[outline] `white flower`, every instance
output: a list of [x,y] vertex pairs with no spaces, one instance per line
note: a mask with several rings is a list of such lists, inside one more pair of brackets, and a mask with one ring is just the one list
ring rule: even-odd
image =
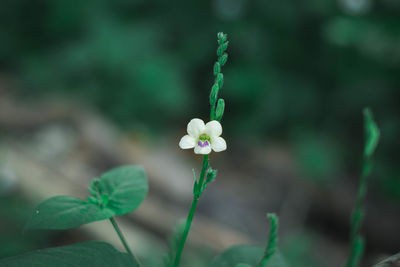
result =
[[185,149],[189,149],[194,148],[194,152],[197,154],[209,154],[213,150],[216,152],[224,151],[227,147],[225,140],[220,136],[222,133],[222,127],[220,123],[215,120],[211,121],[206,124],[201,119],[195,118],[188,123],[187,130],[188,135],[182,137],[179,143],[180,148]]

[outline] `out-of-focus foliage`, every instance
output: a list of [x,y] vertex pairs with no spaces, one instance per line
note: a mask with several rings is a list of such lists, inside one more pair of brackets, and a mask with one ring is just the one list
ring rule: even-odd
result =
[[309,0],[297,3],[289,0],[277,1],[220,0],[208,1],[150,1],[104,0],[74,1],[52,0],[35,1],[21,0],[4,0],[0,12],[0,68],[16,74],[22,79],[20,95],[24,97],[53,94],[61,94],[91,103],[123,126],[138,130],[147,127],[164,130],[190,117],[207,114],[204,92],[208,92],[212,82],[211,64],[215,57],[215,34],[219,31],[228,32],[230,40],[230,64],[224,70],[226,83],[223,90],[227,114],[224,120],[225,131],[244,139],[269,137],[293,143],[305,177],[326,181],[335,175],[332,170],[348,169],[358,171],[361,147],[361,110],[369,105],[374,111],[382,133],[382,143],[377,152],[376,176],[381,180],[375,181],[389,198],[400,199],[399,137],[400,61],[400,2],[393,0],[333,0],[323,1]]
[[23,252],[33,250],[46,245],[52,242],[56,239],[55,235],[51,233],[38,232],[34,233],[25,233],[21,234],[25,220],[27,219],[26,216],[31,211],[32,207],[29,205],[27,200],[17,196],[2,196],[0,203],[0,217],[2,218],[0,222],[0,245],[0,258],[11,256]]
[[282,251],[286,258],[289,266],[297,266],[301,267],[312,266],[322,266],[326,260],[327,255],[321,255],[311,252],[317,248],[318,244],[314,233],[310,232],[305,232],[303,233],[294,233],[290,235],[283,245]]
[[58,266],[63,267],[74,266],[82,266],[93,267],[110,266],[110,265],[118,267],[131,266],[138,267],[137,263],[134,263],[127,253],[121,252],[108,243],[96,241],[89,241],[62,247],[48,248],[43,250],[35,251],[1,260],[2,266],[14,267],[25,266]]
[[[263,256],[263,248],[261,247],[245,245],[237,245],[232,247],[231,247],[215,258],[212,264],[213,267],[223,267],[236,266],[241,263],[243,264],[247,264],[250,266],[265,266],[258,263]],[[272,255],[271,259],[268,264],[268,266],[275,267],[287,267],[286,263],[279,251],[276,251],[276,253]]]

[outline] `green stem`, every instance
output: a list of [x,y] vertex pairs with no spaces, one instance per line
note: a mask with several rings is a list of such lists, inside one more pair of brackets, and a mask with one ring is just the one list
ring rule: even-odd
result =
[[278,239],[277,234],[279,221],[277,216],[273,213],[269,214],[267,214],[267,217],[270,221],[270,228],[268,241],[263,257],[258,264],[257,267],[263,267],[267,266],[267,264],[276,251],[277,239]]
[[351,252],[349,256],[348,261],[346,265],[346,267],[358,267],[360,264],[361,258],[363,254],[365,245],[364,240],[361,235],[357,235],[353,241],[351,241]]
[[365,141],[362,165],[362,169],[355,205],[351,217],[350,249],[349,256],[347,260],[346,267],[358,267],[360,264],[361,258],[363,254],[365,246],[365,242],[361,234],[361,228],[364,217],[364,204],[367,191],[368,179],[372,171],[373,161],[372,157],[379,141],[380,133],[379,129],[374,120],[372,112],[368,107],[363,110],[364,120]]
[[[187,217],[185,226],[184,230],[182,234],[182,237],[179,243],[173,266],[178,267],[180,263],[181,257],[186,240],[191,227],[192,222],[200,195],[198,194],[194,194],[192,203]],[[208,155],[205,155],[203,159],[203,163],[201,172],[198,184],[198,189],[201,189],[203,185],[206,172],[206,171],[208,167]]]
[[360,233],[361,228],[364,217],[364,208],[363,206],[365,199],[367,188],[367,179],[371,172],[372,166],[372,162],[370,157],[364,155],[362,166],[362,171],[360,179],[360,183],[358,189],[355,206],[351,218],[351,227],[350,242],[351,248],[349,257],[346,266],[349,267],[355,267],[359,266],[361,257],[364,249],[364,243]]
[[122,233],[122,232],[119,227],[117,223],[114,218],[115,217],[112,217],[109,219],[118,235],[122,243],[125,248],[125,249],[132,258],[137,264],[139,267],[143,267],[142,266],[140,262],[132,252],[128,245],[126,240]]
[[210,111],[210,121],[215,120],[215,104],[211,104]]

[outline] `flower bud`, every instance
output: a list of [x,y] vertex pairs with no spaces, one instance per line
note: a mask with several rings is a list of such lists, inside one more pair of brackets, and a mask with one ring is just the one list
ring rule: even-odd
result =
[[214,65],[214,75],[218,75],[221,71],[221,66],[219,62],[216,62]]
[[221,89],[223,85],[224,80],[223,75],[222,73],[219,73],[216,78],[216,83],[217,83],[219,88]]
[[210,97],[210,103],[211,105],[215,105],[215,102],[216,104],[219,88],[219,87],[217,83],[215,83],[212,88],[211,90]]
[[223,66],[224,66],[227,61],[228,57],[228,55],[229,54],[225,53],[220,57],[219,56],[218,61],[222,67]]
[[218,121],[220,121],[222,118],[224,112],[225,104],[224,100],[222,98],[220,99],[219,99],[217,104],[216,113],[215,119]]
[[217,35],[218,40],[218,44],[223,44],[227,39],[227,34],[222,33],[224,32],[219,32]]
[[224,43],[218,47],[217,52],[217,54],[219,57],[222,56],[226,49],[227,49],[228,45],[229,42],[226,42]]
[[212,182],[215,178],[217,174],[217,170],[210,168],[207,171],[207,176],[206,183]]

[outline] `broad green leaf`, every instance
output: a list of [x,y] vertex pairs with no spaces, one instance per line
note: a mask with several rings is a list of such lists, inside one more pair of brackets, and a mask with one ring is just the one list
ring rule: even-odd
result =
[[144,199],[148,191],[148,183],[143,168],[138,166],[123,166],[111,170],[100,176],[99,183],[99,189],[100,197],[97,204],[91,196],[92,201],[85,201],[69,196],[58,196],[50,198],[39,204],[24,229],[68,229],[92,222],[107,219],[113,216],[126,214],[138,207]]
[[365,142],[364,155],[368,157],[372,156],[377,146],[379,141],[380,133],[379,129],[374,120],[372,112],[369,108],[365,108],[363,111],[364,116],[365,138]]
[[[256,246],[238,245],[239,246],[234,246],[228,249],[220,255],[216,257],[212,263],[211,267],[229,267],[236,266],[239,264],[243,264],[240,266],[244,266],[247,264],[251,266],[255,266],[258,264],[264,253],[264,248]],[[288,266],[285,262],[279,251],[277,251],[272,257],[268,263],[267,267],[286,267]]]
[[68,196],[57,196],[48,199],[38,205],[35,209],[31,218],[26,224],[25,229],[67,229],[76,227],[87,223],[107,219],[115,215],[113,211],[107,208],[102,208],[97,205],[75,198]]
[[251,265],[242,263],[240,263],[235,266],[236,267],[251,267]]
[[148,191],[148,183],[144,169],[140,166],[123,166],[111,170],[105,173],[100,176],[100,192],[102,196],[107,198],[106,207],[109,209],[114,211],[116,215],[121,215],[129,213],[138,207],[142,202],[146,196]]
[[391,267],[398,266],[400,263],[400,253],[397,254],[392,256],[373,266],[374,267]]
[[94,241],[79,243],[67,246],[46,249],[30,252],[20,255],[0,260],[0,267],[19,267],[23,266],[46,267],[108,267],[114,267],[139,266],[130,257],[128,254],[118,251],[111,245],[107,243]]

